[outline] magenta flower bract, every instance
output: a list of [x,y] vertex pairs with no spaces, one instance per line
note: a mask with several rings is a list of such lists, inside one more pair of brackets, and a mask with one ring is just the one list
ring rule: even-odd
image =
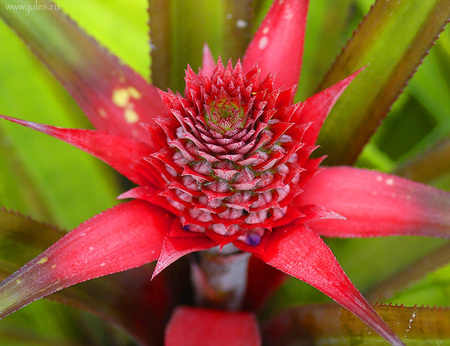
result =
[[[76,283],[138,266],[157,260],[154,276],[183,255],[231,243],[242,251],[246,251],[270,265],[315,287],[355,314],[394,345],[403,343],[372,308],[350,281],[320,236],[347,237],[363,237],[401,235],[449,236],[449,193],[394,176],[372,171],[347,167],[319,168],[322,159],[310,159],[322,124],[337,99],[359,72],[300,103],[293,103],[301,68],[304,34],[308,1],[276,0],[240,62],[223,66],[220,60],[217,64],[205,45],[203,66],[197,74],[188,67],[184,95],[160,91],[101,49],[73,24],[60,14],[64,32],[75,37],[85,46],[86,59],[64,67],[40,45],[36,50],[81,106],[97,130],[66,129],[0,116],[6,119],[61,139],[101,159],[138,185],[120,198],[134,198],[86,221],[3,282],[0,287],[1,316],[5,316],[28,303]],[[189,309],[179,313],[191,317]]]

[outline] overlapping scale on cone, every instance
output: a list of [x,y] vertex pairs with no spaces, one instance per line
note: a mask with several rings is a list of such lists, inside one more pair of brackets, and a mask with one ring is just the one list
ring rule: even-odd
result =
[[304,145],[300,140],[310,124],[296,124],[289,121],[302,104],[292,104],[294,89],[274,90],[273,79],[270,75],[261,81],[257,65],[245,75],[239,61],[234,68],[230,61],[225,68],[220,60],[210,77],[200,71],[198,75],[188,68],[185,79],[186,85],[184,98],[171,92],[161,94],[168,113],[166,118],[156,120],[167,137],[166,146],[149,159],[163,174],[166,187],[159,195],[167,199],[169,209],[180,217],[186,231],[205,232],[220,245],[239,239],[250,245],[258,245],[264,232],[302,216],[300,211],[288,209],[289,202],[302,191],[301,186],[317,170],[318,160],[307,159],[315,147]]

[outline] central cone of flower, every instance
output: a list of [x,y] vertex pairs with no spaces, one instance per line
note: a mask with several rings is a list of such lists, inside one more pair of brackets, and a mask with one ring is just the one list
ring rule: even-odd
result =
[[[201,72],[197,75],[189,67],[186,74],[185,97],[171,93],[162,93],[163,101],[170,112],[169,118],[156,120],[167,139],[166,147],[152,156],[160,161],[167,187],[159,195],[166,197],[172,211],[180,217],[186,231],[204,232],[221,245],[239,239],[250,245],[258,245],[263,234],[274,227],[285,224],[303,215],[287,209],[288,204],[301,190],[302,180],[299,175],[306,170],[308,158],[313,148],[300,142],[309,125],[299,125],[289,122],[300,104],[292,105],[293,89],[273,90],[273,75],[261,81],[259,71],[256,66],[245,76],[239,63],[233,68],[230,62],[225,69],[220,61],[210,77]],[[308,176],[316,169],[315,165],[309,169]]]

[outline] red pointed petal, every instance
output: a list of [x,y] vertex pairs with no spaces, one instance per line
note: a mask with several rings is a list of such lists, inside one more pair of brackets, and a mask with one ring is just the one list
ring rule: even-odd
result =
[[450,238],[450,193],[398,177],[374,171],[347,167],[337,167],[333,168],[325,168],[311,179],[305,186],[304,191],[293,203],[299,205],[312,203],[324,206],[346,217],[347,221],[333,220],[324,220],[312,221],[309,225],[314,231],[323,236],[338,237],[363,237],[401,235],[418,235]]
[[174,313],[168,325],[165,335],[165,346],[193,345],[204,345],[227,346],[231,345],[238,346],[255,346],[261,344],[261,338],[257,322],[254,315],[246,312],[234,312],[186,307],[180,307]]
[[165,237],[161,252],[156,266],[152,275],[152,279],[168,266],[180,258],[190,253],[209,249],[218,245],[205,235],[200,233],[194,237],[192,233],[185,237],[173,237],[169,235]]
[[[21,11],[9,11],[4,9],[0,11],[3,18],[18,34],[61,82],[80,106],[97,129],[134,138],[139,138],[142,142],[151,141],[150,135],[138,124],[151,122],[154,117],[164,113],[164,108],[157,89],[150,85],[130,68],[119,61],[116,57],[100,46],[61,11],[35,11],[32,16],[24,16]],[[51,3],[47,1],[39,0],[37,5],[50,7]]]
[[283,87],[286,89],[293,86],[296,87],[299,82],[302,60],[306,19],[309,1],[305,0],[275,0],[268,13],[247,49],[243,62],[243,66],[244,72],[248,73],[257,62],[260,68],[262,79],[271,73],[276,73],[276,77],[274,83],[275,88]]
[[137,161],[150,155],[154,150],[154,148],[130,138],[98,131],[79,129],[69,129],[40,124],[4,116],[0,115],[1,118],[44,133],[64,141],[102,160],[122,174],[136,183],[141,184],[148,183],[148,181],[138,173],[137,165]]
[[216,66],[213,56],[210,50],[208,45],[205,43],[203,49],[203,50],[202,73],[207,76],[211,76]]
[[302,142],[308,145],[314,145],[325,120],[332,108],[340,96],[357,75],[363,70],[359,70],[343,80],[329,88],[322,91],[310,97],[302,103],[301,107],[296,111],[290,121],[300,124],[312,123],[311,125],[302,137]]
[[330,297],[360,318],[387,340],[394,344],[403,344],[400,340],[377,314],[351,282],[342,269],[331,251],[318,235],[305,226],[295,226],[281,227],[274,230],[267,244],[265,255],[259,255],[264,262],[315,287]]
[[80,282],[143,265],[156,260],[159,256],[165,234],[172,221],[172,216],[162,209],[145,202],[137,200],[119,205],[87,221],[72,231],[0,284],[0,317],[3,317],[35,300],[62,289]]

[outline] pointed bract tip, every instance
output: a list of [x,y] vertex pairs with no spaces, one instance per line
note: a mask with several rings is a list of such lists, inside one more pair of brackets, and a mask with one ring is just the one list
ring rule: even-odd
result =
[[306,19],[309,1],[287,0],[281,1],[274,1],[269,11],[248,47],[243,60],[243,68],[246,73],[254,66],[255,62],[259,61],[262,77],[265,77],[267,74],[277,72],[277,78],[275,81],[275,88],[297,86],[299,80],[302,62],[303,48]]
[[203,55],[202,68],[201,70],[203,74],[207,76],[211,76],[214,70],[216,65],[212,54],[207,43],[204,43],[203,50]]

